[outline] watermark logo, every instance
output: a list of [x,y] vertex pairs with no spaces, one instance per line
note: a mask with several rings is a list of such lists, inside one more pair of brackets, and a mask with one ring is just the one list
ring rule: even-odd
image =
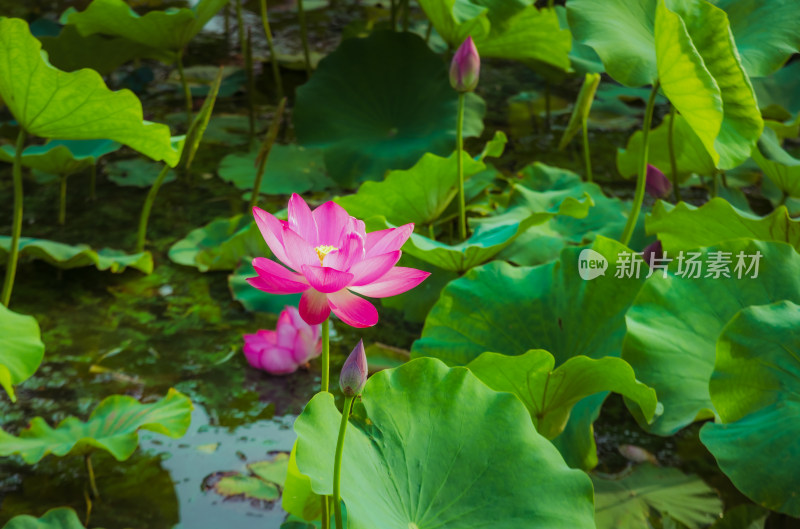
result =
[[592,280],[599,276],[604,275],[608,267],[608,261],[603,255],[591,249],[585,249],[580,252],[578,262],[578,268],[580,277],[584,280]]

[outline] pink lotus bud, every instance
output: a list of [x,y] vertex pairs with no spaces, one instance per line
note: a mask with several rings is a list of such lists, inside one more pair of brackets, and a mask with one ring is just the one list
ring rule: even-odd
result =
[[303,321],[296,307],[287,306],[280,314],[275,331],[267,330],[260,330],[255,334],[248,334],[244,335],[245,344],[243,350],[248,362],[254,367],[272,374],[287,374],[296,371],[299,366],[320,355],[321,351],[321,325],[308,325]]
[[345,362],[341,372],[339,381],[341,389],[345,396],[351,397],[360,394],[366,383],[368,376],[368,366],[365,351],[363,344],[363,340],[360,340]]
[[662,244],[660,240],[657,240],[646,247],[645,247],[642,253],[642,258],[649,266],[654,263],[664,258]]
[[647,164],[646,181],[646,191],[652,196],[656,198],[664,198],[670,194],[672,188],[672,184],[660,170],[651,164]]
[[480,69],[480,57],[471,37],[467,37],[456,52],[452,60],[449,74],[451,86],[456,90],[460,92],[470,92],[474,90],[478,84]]

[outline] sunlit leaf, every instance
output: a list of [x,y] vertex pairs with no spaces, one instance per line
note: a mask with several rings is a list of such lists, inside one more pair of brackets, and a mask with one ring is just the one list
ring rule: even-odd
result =
[[14,386],[24,381],[34,374],[42,361],[45,348],[41,340],[39,326],[35,318],[14,312],[0,305],[0,349],[2,353],[0,357],[0,386],[4,388],[10,399],[16,401]]

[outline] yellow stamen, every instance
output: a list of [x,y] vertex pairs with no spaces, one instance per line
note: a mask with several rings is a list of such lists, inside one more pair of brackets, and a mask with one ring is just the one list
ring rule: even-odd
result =
[[329,253],[339,249],[335,247],[330,245],[322,245],[315,248],[315,250],[320,261],[321,265],[323,265],[324,257]]

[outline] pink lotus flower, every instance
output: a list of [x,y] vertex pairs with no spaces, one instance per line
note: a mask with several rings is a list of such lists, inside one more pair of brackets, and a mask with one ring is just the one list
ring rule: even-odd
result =
[[287,306],[280,314],[275,331],[267,330],[260,330],[255,334],[248,334],[244,335],[245,344],[243,350],[248,362],[254,367],[268,372],[272,374],[287,374],[296,371],[299,366],[320,355],[321,351],[321,325],[308,325],[300,316],[298,308]]
[[400,249],[413,231],[413,223],[401,227],[366,233],[364,222],[352,217],[338,204],[328,201],[312,211],[299,195],[293,193],[288,206],[288,221],[282,221],[257,207],[253,208],[256,223],[272,253],[291,270],[270,259],[256,257],[252,263],[259,276],[247,279],[251,285],[263,291],[274,294],[286,294],[303,293],[299,306],[299,314],[308,324],[319,324],[327,319],[332,310],[347,325],[360,328],[376,325],[379,313],[370,302],[357,295],[380,298],[401,294],[420,284],[430,273],[421,270],[395,266],[401,255]]

